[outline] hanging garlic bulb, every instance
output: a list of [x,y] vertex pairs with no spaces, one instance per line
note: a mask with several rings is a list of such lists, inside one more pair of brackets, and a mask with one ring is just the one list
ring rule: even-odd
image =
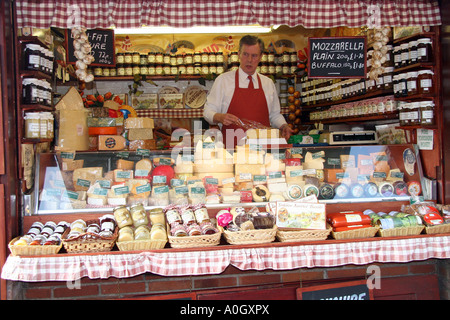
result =
[[87,68],[95,59],[91,53],[91,46],[88,40],[88,37],[86,33],[86,28],[76,27],[71,30],[73,39],[74,55],[77,58],[76,67],[77,68],[76,73],[77,78],[81,81],[87,82],[91,82],[95,79],[93,75],[87,73]]
[[386,60],[387,46],[388,41],[389,43],[389,35],[391,31],[390,27],[382,27],[384,28],[374,29],[373,36],[374,43],[373,44],[372,67],[371,71],[369,73],[369,79],[376,80],[380,75],[384,73],[384,67],[382,66]]

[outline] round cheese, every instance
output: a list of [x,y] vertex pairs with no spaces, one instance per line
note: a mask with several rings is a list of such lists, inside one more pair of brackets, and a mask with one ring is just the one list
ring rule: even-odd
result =
[[270,193],[266,186],[261,185],[255,186],[252,190],[253,201],[258,202],[266,202],[268,201],[270,197]]

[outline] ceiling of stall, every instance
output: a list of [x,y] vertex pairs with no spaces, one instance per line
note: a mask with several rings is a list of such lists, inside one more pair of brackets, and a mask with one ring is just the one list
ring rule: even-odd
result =
[[198,26],[259,25],[263,26],[286,25],[291,27],[300,26],[307,28],[330,28],[342,26],[350,27],[407,26],[419,25],[424,26],[441,25],[441,19],[438,1],[434,0],[274,0],[227,0],[223,1],[207,0],[100,0],[93,1],[80,0],[15,0],[18,28],[27,27],[46,29],[51,27],[68,28],[79,26],[90,29],[115,27],[120,28],[138,28],[142,26],[159,26],[164,25],[179,28]]

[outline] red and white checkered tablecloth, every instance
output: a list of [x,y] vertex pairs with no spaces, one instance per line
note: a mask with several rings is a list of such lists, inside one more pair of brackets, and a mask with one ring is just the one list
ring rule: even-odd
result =
[[138,117],[162,118],[203,118],[203,108],[196,109],[154,109],[140,110],[136,110]]
[[62,254],[46,257],[27,257],[9,256],[2,270],[1,277],[6,280],[31,282],[48,281],[72,281],[85,277],[93,279],[114,277],[118,278],[134,276],[148,272],[164,276],[175,276],[220,274],[230,265],[242,270],[262,270],[266,269],[281,270],[287,270],[299,268],[332,267],[350,264],[361,265],[377,263],[407,262],[434,258],[445,259],[450,258],[450,236],[439,236],[435,237],[421,237],[404,239],[349,242],[339,243],[332,241],[315,245],[297,245],[245,248],[236,248],[230,247],[204,251],[176,251],[168,249],[168,251],[87,255],[74,255]]
[[341,26],[354,27],[367,26],[374,18],[382,26],[441,25],[441,20],[439,6],[437,0],[327,0],[228,0],[224,1],[206,0],[167,0],[163,1],[147,0],[98,0],[94,1],[78,0],[16,0],[18,27],[47,28],[51,27],[70,28],[76,23],[89,29],[114,27],[123,28],[137,28],[143,25],[150,26],[158,26],[165,25],[176,27],[241,25],[258,24],[263,26],[282,25],[294,26],[301,25],[307,28],[329,28]]

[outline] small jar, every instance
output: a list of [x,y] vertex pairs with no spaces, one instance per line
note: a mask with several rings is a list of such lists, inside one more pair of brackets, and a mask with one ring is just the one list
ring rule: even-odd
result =
[[399,74],[398,92],[398,96],[401,97],[405,97],[408,95],[407,84],[407,74],[405,73],[401,73],[403,74]]
[[433,125],[435,124],[434,115],[434,102],[432,101],[423,101],[421,102],[420,103],[420,124],[423,125]]
[[194,75],[194,68],[193,64],[187,64],[186,67],[186,74],[189,75]]
[[216,58],[216,62],[219,64],[223,64],[224,62],[224,57],[223,52],[217,52]]
[[139,75],[140,73],[140,66],[138,63],[137,65],[133,65],[132,69],[132,73],[133,77],[135,75]]
[[158,63],[162,64],[164,61],[163,57],[163,53],[161,52],[157,52],[155,55],[155,62]]
[[149,52],[147,58],[149,64],[152,63],[156,63],[156,53],[154,52]]
[[124,66],[125,70],[125,76],[132,76],[133,74],[133,68],[132,64],[127,64]]
[[140,227],[136,228],[136,230],[134,232],[134,239],[137,240],[150,240],[151,238],[150,234],[151,232],[150,228],[149,227],[145,225],[141,225]]
[[173,66],[177,66],[177,56],[175,54],[171,54],[170,57],[170,63],[171,67]]
[[417,61],[421,63],[432,62],[432,40],[429,38],[422,38],[417,40]]
[[409,54],[409,58],[410,64],[414,64],[417,63],[417,41],[410,41],[408,44]]
[[209,53],[207,52],[203,52],[201,55],[201,63],[204,64],[208,64],[209,62]]
[[164,64],[163,67],[163,74],[166,75],[170,75],[171,73],[171,68],[170,64]]
[[146,66],[148,63],[148,55],[146,54],[140,54],[140,65],[142,66]]
[[70,228],[71,232],[76,232],[83,233],[86,228],[86,223],[85,221],[81,219],[78,219],[71,223]]
[[41,231],[44,227],[44,226],[41,222],[35,221],[37,222],[34,222],[28,231],[26,235],[29,235],[34,236],[41,233]]
[[132,64],[135,65],[139,65],[140,63],[140,56],[139,52],[133,52],[132,59]]
[[274,63],[275,61],[275,53],[273,52],[269,52],[268,55],[268,63]]
[[122,228],[126,226],[131,226],[133,225],[133,221],[130,213],[127,207],[125,206],[119,206],[113,209],[113,211],[114,217],[119,228]]
[[414,95],[418,93],[418,89],[417,85],[418,81],[418,72],[408,72],[407,75],[407,87],[408,95]]
[[41,67],[40,66],[40,61],[41,55],[40,50],[40,46],[35,44],[27,44],[24,51],[24,58],[23,56],[24,64],[24,69],[26,70],[30,70],[39,71]]
[[401,66],[401,47],[399,46],[395,46],[393,50],[394,63],[394,67],[396,68],[400,68]]
[[266,51],[265,50],[262,54],[261,58],[261,62],[264,63],[264,62],[268,62],[268,52]]
[[132,64],[133,58],[133,56],[131,52],[126,52],[124,56],[124,64]]
[[170,226],[183,223],[183,221],[180,214],[178,209],[175,207],[170,207],[165,209],[165,214],[167,222]]
[[405,126],[409,125],[409,112],[408,103],[400,101],[398,105],[399,116],[399,120],[400,126]]
[[418,102],[412,102],[410,103],[409,104],[409,124],[412,125],[420,125],[421,122],[420,117],[420,110],[419,106],[420,106]]
[[177,75],[178,73],[178,69],[177,65],[171,65],[170,70],[170,74],[173,75]]
[[197,222],[201,224],[201,223],[206,222],[210,222],[210,218],[207,209],[203,206],[199,206],[199,207],[194,209],[195,218]]
[[409,57],[408,43],[405,43],[401,44],[401,67],[402,67],[406,66],[410,64]]
[[217,74],[219,75],[223,73],[224,73],[224,67],[222,63],[218,63],[217,68]]
[[197,75],[201,75],[202,73],[202,64],[200,63],[194,63],[193,68],[194,66],[194,74]]
[[207,64],[203,64],[201,70],[201,74],[205,75],[209,74],[209,66]]
[[164,53],[163,55],[163,59],[162,63],[166,65],[166,64],[170,65],[171,59],[171,57],[169,53]]
[[149,74],[148,65],[141,65],[140,68],[140,74],[143,75],[147,75]]
[[120,76],[125,76],[125,65],[123,64],[118,64],[117,67],[117,75]]
[[166,230],[165,225],[161,224],[153,224],[150,232],[151,240],[166,240],[167,238],[167,234]]
[[269,64],[268,69],[268,74],[275,75],[276,73],[276,68],[274,63],[270,63],[272,64]]
[[[163,74],[163,65],[161,64],[156,64],[155,69],[155,75],[159,75],[158,76]],[[149,71],[150,73],[150,70]]]
[[148,71],[148,75],[153,76],[156,74],[156,70],[155,63],[149,63],[147,67]]
[[191,53],[187,53],[184,57],[184,64],[186,65],[193,64],[193,54]]
[[418,85],[418,93],[421,94],[425,94],[434,92],[433,81],[433,75],[434,75],[433,71],[429,70],[419,70],[418,73],[417,81]]
[[263,63],[261,66],[261,71],[260,69],[261,74],[268,74],[269,72],[269,64],[267,63]]
[[202,53],[198,52],[195,52],[193,57],[193,61],[194,65],[196,63],[201,63],[202,61]]
[[184,64],[182,64],[178,66],[178,73],[184,75],[186,74],[186,65]]
[[23,100],[24,104],[37,104],[38,102],[38,98],[37,85],[32,79],[26,78],[22,80],[22,88],[23,94],[22,92]]
[[134,205],[130,207],[130,213],[132,217],[134,227],[136,228],[142,225],[147,225],[149,222],[146,212],[142,203],[140,203]]
[[196,223],[196,218],[193,209],[189,208],[191,207],[181,208],[181,215],[183,222],[183,224],[188,225],[192,225],[190,224]]
[[297,53],[294,51],[295,52],[291,52],[290,55],[290,62],[293,64],[297,64]]
[[394,67],[385,67],[383,77],[384,85],[384,89],[387,90],[392,90],[393,88],[393,75]]
[[209,73],[212,74],[217,74],[217,65],[216,63],[212,63],[211,65],[210,63],[209,69]]
[[116,58],[116,64],[124,64],[125,62],[125,54],[123,53],[117,53]]
[[102,75],[105,77],[109,77],[110,75],[110,68],[106,67],[104,68],[102,68]]
[[25,115],[25,138],[33,139],[40,138],[40,118],[38,113],[28,113],[26,114]]
[[215,64],[217,61],[217,57],[215,52],[210,52],[208,55],[208,60],[210,64]]
[[239,62],[239,57],[238,52],[232,52],[230,55],[230,63]]
[[392,45],[388,45],[386,46],[387,50],[385,57],[386,57],[386,61],[384,62],[383,66],[388,67],[394,67],[394,62],[393,47]]
[[159,224],[165,225],[166,221],[164,213],[162,209],[161,208],[157,208],[149,211],[149,215],[150,219],[152,225]]
[[116,226],[116,221],[114,215],[109,214],[105,214],[107,215],[103,215],[99,220],[100,224],[100,231],[109,231],[114,232],[114,230]]

